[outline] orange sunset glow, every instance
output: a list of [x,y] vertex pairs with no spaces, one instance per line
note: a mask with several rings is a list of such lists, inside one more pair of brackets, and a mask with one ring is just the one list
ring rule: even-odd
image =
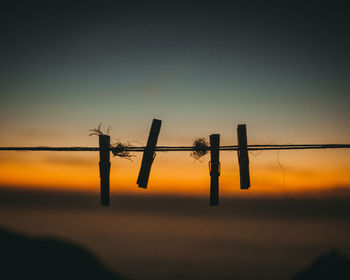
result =
[[[220,190],[223,196],[237,195],[240,191],[247,195],[266,194],[279,195],[288,193],[295,194],[313,191],[317,195],[326,191],[336,191],[340,188],[348,188],[350,184],[350,159],[348,151],[341,151],[329,150],[327,151],[279,151],[266,151],[260,154],[250,153],[250,169],[252,186],[249,190],[241,191],[239,187],[239,177],[237,157],[237,153],[232,151],[221,151],[221,163]],[[2,154],[0,174],[0,182],[1,186],[40,188],[74,191],[99,192],[99,183],[98,152],[24,152],[7,152]],[[111,193],[139,193],[144,191],[144,195],[173,193],[179,195],[207,195],[210,181],[208,166],[209,155],[199,161],[194,160],[187,152],[158,152],[151,173],[148,191],[137,189],[136,180],[140,165],[141,153],[137,154],[130,160],[115,157],[111,158]]]

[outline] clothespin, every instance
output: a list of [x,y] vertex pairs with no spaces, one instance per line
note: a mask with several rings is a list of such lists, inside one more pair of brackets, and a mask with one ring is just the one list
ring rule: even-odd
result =
[[99,135],[99,148],[100,160],[99,164],[100,174],[100,185],[101,189],[100,193],[101,205],[104,206],[109,206],[110,198],[110,164],[111,166],[110,159],[110,136],[106,135]]
[[250,186],[249,164],[249,159],[247,145],[247,138],[246,125],[244,124],[239,124],[237,128],[238,146],[238,157],[240,176],[240,188],[243,189],[248,189]]
[[155,157],[155,153],[154,153],[156,146],[161,126],[161,121],[162,120],[154,119],[153,120],[147,144],[144,150],[141,166],[139,174],[137,181],[138,186],[142,188],[147,188],[148,181],[152,164]]
[[219,186],[220,166],[219,155],[220,135],[218,134],[214,134],[210,135],[210,142],[211,160],[209,163],[209,170],[211,178],[210,187],[210,206],[214,206],[219,204]]

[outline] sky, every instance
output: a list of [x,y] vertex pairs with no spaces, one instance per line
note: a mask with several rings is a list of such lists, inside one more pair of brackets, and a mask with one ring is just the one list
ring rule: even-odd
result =
[[[154,117],[163,121],[158,143],[162,145],[191,145],[196,138],[220,133],[222,145],[237,145],[236,126],[241,123],[247,124],[248,144],[295,144],[350,143],[350,100],[349,63],[350,59],[349,10],[346,1],[179,1],[134,1],[129,3],[116,1],[8,1],[1,8],[0,85],[0,146],[97,146],[97,137],[89,136],[89,129],[96,128],[100,122],[105,132],[112,125],[110,133],[114,140],[138,146],[146,144],[150,126]],[[305,191],[318,192],[331,189],[347,189],[350,184],[350,152],[346,150],[318,151],[297,151],[267,152],[250,154],[252,186],[250,193],[282,194]],[[0,186],[97,191],[99,187],[98,153],[0,152]],[[209,186],[208,156],[200,163],[190,158],[189,153],[157,153],[150,178],[149,191],[154,194],[166,192],[207,195]],[[141,154],[130,160],[112,158],[111,189],[116,192],[137,192],[136,181],[140,164]],[[237,157],[235,152],[221,152],[221,165],[220,190],[227,195],[240,193]]]

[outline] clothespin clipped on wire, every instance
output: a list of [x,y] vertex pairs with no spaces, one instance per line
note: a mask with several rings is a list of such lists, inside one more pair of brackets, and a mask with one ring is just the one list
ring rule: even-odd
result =
[[99,136],[99,144],[100,160],[99,164],[100,174],[100,193],[101,205],[104,206],[109,206],[110,200],[110,165],[111,167],[110,158],[110,136],[102,134],[100,135]]
[[209,205],[214,206],[219,204],[219,184],[220,168],[219,153],[220,139],[220,135],[218,134],[213,134],[211,135],[210,136],[210,142],[211,160],[209,163],[209,170],[211,178],[210,187],[210,200]]
[[152,164],[156,154],[155,155],[155,150],[160,130],[161,126],[161,120],[155,119],[153,119],[152,125],[150,131],[149,137],[147,143],[147,144],[144,150],[141,166],[139,174],[137,181],[138,186],[141,188],[147,188],[147,186],[151,169]]
[[249,163],[249,159],[247,145],[247,136],[246,125],[244,124],[239,124],[237,128],[238,148],[238,157],[240,176],[240,188],[243,189],[249,189],[250,185]]

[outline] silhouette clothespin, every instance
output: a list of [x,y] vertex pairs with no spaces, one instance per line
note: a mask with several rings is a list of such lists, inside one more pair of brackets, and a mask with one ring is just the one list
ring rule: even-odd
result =
[[162,120],[154,119],[153,120],[149,136],[147,143],[147,145],[144,150],[141,166],[139,174],[137,181],[138,186],[142,188],[147,188],[148,181],[152,164],[155,156],[155,153],[154,153],[156,146],[161,126],[161,121]]
[[220,166],[219,155],[220,135],[218,134],[214,134],[210,135],[210,142],[211,160],[209,163],[209,170],[211,178],[210,189],[210,205],[214,206],[219,204],[219,186]]
[[249,159],[247,147],[247,138],[246,125],[244,124],[239,124],[237,128],[238,146],[238,157],[240,176],[240,188],[243,189],[248,189],[250,186],[249,164]]
[[101,198],[101,205],[106,206],[110,205],[109,204],[110,198],[110,136],[106,135],[99,135],[99,146],[100,160],[99,164],[100,174],[100,182],[101,190],[100,194]]

